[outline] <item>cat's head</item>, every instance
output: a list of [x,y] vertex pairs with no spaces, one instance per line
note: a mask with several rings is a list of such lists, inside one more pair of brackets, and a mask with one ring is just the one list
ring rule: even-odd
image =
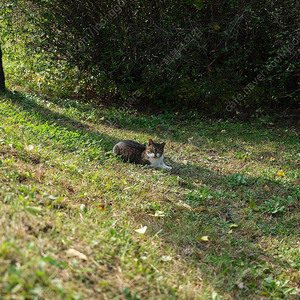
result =
[[164,150],[165,142],[161,143],[156,143],[151,139],[148,140],[148,145],[146,151],[148,157],[156,158],[160,158],[163,154]]

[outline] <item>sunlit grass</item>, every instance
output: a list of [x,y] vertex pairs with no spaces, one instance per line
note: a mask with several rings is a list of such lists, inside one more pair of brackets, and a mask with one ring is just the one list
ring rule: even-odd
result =
[[[299,225],[300,209],[299,172],[300,160],[299,123],[289,127],[281,124],[272,124],[267,119],[255,120],[251,123],[235,123],[230,121],[205,119],[194,113],[184,116],[176,114],[140,115],[135,112],[120,113],[118,126],[110,127],[106,118],[115,111],[71,100],[40,98],[30,95],[8,93],[0,102],[0,198],[2,203],[0,253],[0,298],[15,299],[267,299],[297,299],[299,291]],[[105,154],[120,139],[132,139],[145,144],[149,137],[155,140],[167,142],[165,153],[166,164],[174,167],[171,172],[152,170],[136,165],[127,164]],[[147,225],[145,235],[134,231]]]

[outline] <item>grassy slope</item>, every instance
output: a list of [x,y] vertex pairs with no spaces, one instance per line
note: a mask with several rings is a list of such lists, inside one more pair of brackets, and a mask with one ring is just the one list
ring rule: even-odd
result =
[[[0,199],[1,203],[0,230],[0,299],[256,299],[298,299],[300,259],[299,227],[300,211],[299,168],[300,160],[299,128],[291,126],[281,128],[268,122],[251,124],[244,124],[219,121],[201,120],[192,115],[182,119],[174,115],[149,116],[121,115],[118,128],[110,128],[104,118],[113,112],[72,101],[45,100],[30,96],[7,94],[0,102]],[[140,166],[125,164],[104,155],[119,139],[134,139],[144,144],[149,137],[166,142],[166,164],[174,166],[172,172],[145,169]],[[133,231],[147,225],[145,235]]]

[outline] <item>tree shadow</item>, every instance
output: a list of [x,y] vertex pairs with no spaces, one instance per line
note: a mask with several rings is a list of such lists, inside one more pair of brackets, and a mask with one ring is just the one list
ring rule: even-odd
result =
[[[249,267],[258,268],[266,261],[281,268],[294,266],[288,261],[281,261],[274,259],[273,255],[268,253],[267,249],[257,247],[261,239],[272,238],[279,240],[287,237],[283,231],[268,231],[268,225],[280,226],[280,222],[288,225],[293,237],[299,237],[300,233],[297,227],[297,222],[293,224],[288,222],[292,212],[288,211],[284,214],[278,215],[271,213],[249,209],[250,194],[256,197],[253,201],[259,206],[270,196],[266,190],[258,189],[258,178],[250,177],[246,184],[229,185],[232,175],[223,175],[200,165],[188,162],[185,164],[181,162],[167,158],[165,164],[173,166],[169,176],[178,176],[181,180],[179,184],[181,188],[186,190],[186,194],[201,191],[207,188],[212,197],[203,196],[204,201],[195,194],[196,199],[192,204],[185,198],[180,200],[188,203],[193,210],[183,209],[180,216],[180,222],[190,224],[190,229],[186,226],[182,226],[188,232],[181,232],[180,225],[174,228],[174,218],[164,220],[162,226],[165,233],[164,241],[172,245],[172,232],[177,231],[182,237],[182,245],[176,245],[177,253],[180,257],[188,262],[192,268],[199,263],[211,265],[212,272],[217,272],[222,275],[222,284],[230,285],[230,291],[225,288],[225,292],[238,299],[243,299],[249,295],[249,290],[241,288],[231,280],[232,276],[249,286],[257,287],[257,277],[263,279],[269,277],[267,269],[261,273],[248,272]],[[112,134],[99,132],[91,126],[63,114],[55,112],[41,105],[34,100],[20,94],[6,93],[7,97],[22,110],[31,113],[38,114],[43,121],[53,123],[57,126],[65,128],[70,131],[76,132],[80,131],[88,135],[92,140],[99,136],[99,142],[108,152],[118,140]],[[168,129],[167,134],[160,131],[156,134],[162,141],[167,136],[170,140],[182,141],[182,137],[174,131]],[[130,123],[128,127],[122,125],[121,127],[145,134],[153,135],[153,129],[156,124],[151,124],[152,128],[131,126]],[[288,194],[286,184],[278,182],[273,184],[281,192],[277,195],[283,197]],[[246,134],[244,139],[254,144],[258,141],[254,128],[250,136]],[[215,141],[220,138],[219,129],[211,128],[209,134]],[[296,199],[291,205],[287,205],[287,210],[292,209],[300,215],[300,209]],[[232,229],[232,233],[225,232],[222,228],[227,227],[235,223],[239,224],[239,229]],[[221,283],[216,281],[211,283],[220,293],[224,292]],[[214,236],[209,242],[198,240],[203,235]],[[238,132],[242,129],[237,127],[233,134],[233,138],[239,138]],[[197,185],[192,182],[201,178],[202,186]],[[280,142],[281,138],[274,133],[275,142]],[[221,227],[219,233],[215,230],[211,224]],[[250,225],[245,226],[244,222],[253,223],[252,232]],[[205,207],[204,212],[197,210],[201,206]],[[246,220],[242,214],[243,210],[247,213]],[[148,216],[149,224],[155,222]],[[266,217],[260,221],[260,214]],[[204,278],[209,279],[210,277],[203,274]],[[262,282],[258,287],[262,289]],[[189,235],[186,239],[183,235]],[[248,190],[249,195],[245,196]],[[247,202],[242,199],[244,196]],[[260,129],[262,134],[264,129]],[[218,189],[223,193],[218,193]],[[191,250],[187,250],[190,245]],[[247,226],[247,230],[243,231]]]
[[90,139],[98,139],[104,149],[104,151],[108,151],[112,150],[114,144],[115,144],[119,141],[112,136],[103,132],[99,133],[95,128],[85,123],[72,118],[64,114],[58,112],[54,112],[50,109],[40,104],[36,101],[34,97],[29,97],[20,93],[5,92],[5,94],[10,100],[13,104],[18,106],[22,110],[31,113],[37,114],[43,121],[48,122],[57,126],[62,127],[72,132],[80,132],[88,135]]

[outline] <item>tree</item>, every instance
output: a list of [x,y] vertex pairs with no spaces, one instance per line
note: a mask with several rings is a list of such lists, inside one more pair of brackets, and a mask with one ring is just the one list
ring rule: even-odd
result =
[[0,46],[0,91],[5,91],[5,79],[3,67],[2,58],[2,51]]

